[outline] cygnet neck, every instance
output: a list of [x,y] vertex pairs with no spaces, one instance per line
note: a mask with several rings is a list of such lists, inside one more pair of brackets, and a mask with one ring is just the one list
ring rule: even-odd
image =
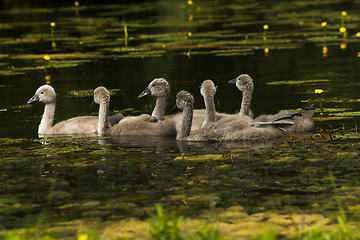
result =
[[252,89],[247,89],[242,92],[242,99],[240,111],[240,115],[250,116],[250,108],[252,97]]
[[163,117],[165,113],[165,110],[167,102],[167,97],[165,96],[161,96],[156,99],[156,102],[155,107],[152,113],[152,116],[157,118],[159,120],[163,120]]
[[106,132],[107,128],[107,122],[106,118],[108,114],[109,108],[109,103],[105,100],[100,103],[99,111],[98,126],[98,135],[100,136],[104,136]]
[[45,107],[42,119],[41,120],[38,130],[38,134],[46,134],[47,131],[53,127],[53,123],[55,112],[56,105],[56,101],[54,98],[54,101],[45,104]]
[[216,112],[214,100],[214,96],[207,94],[205,94],[204,99],[206,111],[206,113],[204,121],[202,125],[203,126],[210,122],[215,122],[216,120]]
[[188,106],[183,109],[183,115],[181,128],[180,128],[177,136],[177,140],[182,140],[187,138],[190,134],[192,124],[193,112],[193,106]]

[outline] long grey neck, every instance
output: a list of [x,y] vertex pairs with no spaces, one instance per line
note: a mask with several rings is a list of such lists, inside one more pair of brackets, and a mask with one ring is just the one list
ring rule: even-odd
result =
[[52,128],[53,126],[54,114],[55,116],[56,101],[51,102],[53,103],[49,103],[45,104],[45,108],[38,130],[38,134],[46,134],[48,130]]
[[215,97],[211,96],[206,95],[205,97],[204,95],[204,100],[205,104],[206,112],[205,118],[203,123],[202,126],[204,126],[208,123],[211,122],[215,122],[216,120],[216,111],[215,107],[214,98]]
[[182,124],[177,136],[177,140],[183,140],[189,137],[192,124],[193,112],[193,107],[187,107],[183,109],[183,113]]
[[243,91],[243,95],[242,100],[240,112],[239,114],[241,115],[250,116],[250,108],[252,97],[252,90],[247,90],[249,91]]
[[163,96],[165,97],[159,97],[157,98],[155,107],[152,113],[152,116],[156,117],[159,120],[163,120],[163,117],[165,113],[165,110],[167,102],[167,97]]
[[107,122],[106,118],[108,114],[109,108],[109,103],[107,102],[101,102],[100,105],[99,110],[98,127],[97,131],[99,136],[104,136],[106,132],[107,128]]

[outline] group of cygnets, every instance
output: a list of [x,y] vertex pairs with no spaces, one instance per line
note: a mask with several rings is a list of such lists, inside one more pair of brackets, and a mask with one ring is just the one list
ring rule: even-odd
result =
[[45,110],[38,129],[39,136],[74,135],[95,135],[102,136],[109,135],[113,136],[120,135],[153,136],[176,136],[176,140],[189,141],[258,141],[280,137],[289,132],[307,132],[315,130],[312,118],[315,109],[311,105],[296,112],[281,111],[274,115],[261,115],[254,119],[250,108],[253,90],[253,79],[247,74],[242,74],[228,82],[237,86],[242,93],[242,99],[240,112],[235,114],[216,113],[214,98],[217,88],[211,80],[204,80],[199,91],[204,98],[205,109],[194,110],[194,98],[191,93],[183,90],[176,94],[176,106],[183,112],[164,119],[165,110],[170,91],[170,84],[163,78],[155,78],[137,98],[151,95],[156,97],[156,104],[151,115],[146,114],[125,117],[121,114],[108,116],[110,97],[109,91],[104,87],[97,87],[94,91],[94,102],[100,105],[98,116],[81,116],[72,118],[53,125],[56,102],[56,94],[54,88],[49,85],[44,85],[38,88],[35,94],[27,103],[38,101],[45,103]]

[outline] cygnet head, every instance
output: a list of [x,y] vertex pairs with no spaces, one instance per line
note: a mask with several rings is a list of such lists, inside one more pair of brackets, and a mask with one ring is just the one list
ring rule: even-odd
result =
[[35,94],[32,98],[28,100],[27,104],[34,103],[32,102],[38,101],[42,102],[46,104],[52,103],[56,101],[56,93],[54,89],[54,88],[49,85],[43,85],[37,89]]
[[212,80],[204,80],[200,88],[200,92],[203,97],[206,97],[206,95],[210,95],[211,97],[215,96],[216,92],[216,88],[217,89]]
[[186,108],[193,107],[194,103],[194,98],[191,93],[188,92],[184,90],[181,90],[183,91],[178,92],[176,98],[176,105],[179,109],[184,110]]
[[104,87],[100,86],[101,87],[97,87],[94,91],[94,102],[98,104],[103,103],[108,103],[110,100],[110,94],[108,90]]
[[149,95],[151,95],[157,97],[163,97],[167,98],[170,94],[170,86],[168,82],[163,78],[155,78],[148,86],[138,97],[139,98]]
[[241,74],[236,78],[229,81],[227,82],[230,84],[236,84],[236,85],[240,91],[244,92],[245,91],[250,91],[252,92],[254,86],[253,83],[253,79],[247,74]]

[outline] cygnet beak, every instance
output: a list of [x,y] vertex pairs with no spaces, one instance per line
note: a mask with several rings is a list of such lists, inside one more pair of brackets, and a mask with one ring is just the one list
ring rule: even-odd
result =
[[138,95],[138,99],[145,96],[150,95],[151,95],[151,90],[147,87],[145,90]]
[[237,79],[236,78],[234,79],[230,80],[229,79],[228,84],[236,84]]
[[39,101],[39,97],[36,93],[34,96],[30,98],[27,102],[27,104],[30,104],[36,101]]

